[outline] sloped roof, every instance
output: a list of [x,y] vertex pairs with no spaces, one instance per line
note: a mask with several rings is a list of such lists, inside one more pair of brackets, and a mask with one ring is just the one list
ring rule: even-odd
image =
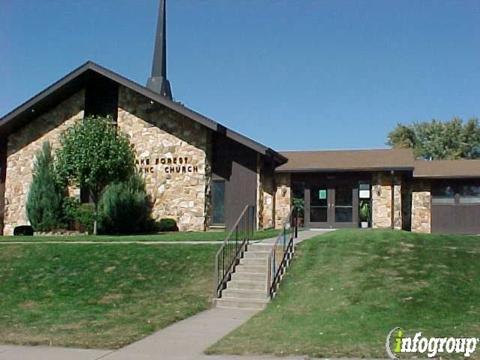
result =
[[413,170],[414,158],[412,151],[407,149],[375,149],[371,150],[345,150],[323,151],[285,151],[280,153],[288,159],[288,162],[280,166],[275,170],[278,172],[317,172],[340,171],[362,171],[385,170]]
[[431,161],[421,160],[417,160],[414,164],[415,169],[414,170],[413,176],[417,178],[480,178],[480,160],[435,160]]
[[23,125],[61,101],[69,97],[84,87],[89,79],[93,76],[103,76],[146,97],[155,102],[165,106],[212,130],[223,134],[227,137],[263,155],[271,156],[278,163],[282,163],[286,161],[284,157],[272,149],[261,144],[220,124],[217,122],[194,111],[181,104],[168,99],[149,89],[112,71],[93,62],[89,61],[82,65],[1,118],[0,119],[0,136],[6,136],[15,129]]

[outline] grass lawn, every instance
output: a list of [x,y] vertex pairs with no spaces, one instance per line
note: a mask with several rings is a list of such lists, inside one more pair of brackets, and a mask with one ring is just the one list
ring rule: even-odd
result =
[[[277,297],[266,309],[209,349],[208,353],[230,353],[234,354],[261,353],[305,355],[316,357],[386,357],[384,346],[387,334],[393,327],[400,326],[410,335],[421,330],[424,336],[447,336],[480,337],[480,237],[425,235],[396,231],[374,231],[342,230],[314,238],[299,245],[293,264],[283,282]],[[479,349],[475,356],[480,356]]]
[[192,315],[209,307],[213,287],[212,272],[217,245],[106,245],[98,244],[86,245],[64,244],[59,245],[40,244],[36,245],[4,245],[0,247],[0,344],[47,344],[55,346],[67,346],[93,348],[117,348],[132,342],[174,322]]
[[[169,232],[157,234],[120,236],[107,236],[103,235],[95,236],[84,235],[74,236],[6,236],[0,236],[0,242],[19,241],[36,241],[40,242],[55,241],[90,241],[95,242],[118,241],[149,241],[147,242],[156,241],[223,241],[228,233],[224,231],[209,231],[207,232]],[[256,231],[254,234],[254,239],[264,239],[274,237],[279,234],[279,230],[273,229],[268,229],[266,230]]]

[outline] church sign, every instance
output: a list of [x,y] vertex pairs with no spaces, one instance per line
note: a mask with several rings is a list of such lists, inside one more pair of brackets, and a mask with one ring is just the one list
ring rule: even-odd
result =
[[153,173],[159,170],[166,174],[185,173],[198,173],[199,167],[190,163],[192,161],[186,156],[160,157],[154,158],[148,157],[137,159],[136,163],[139,168],[141,173]]

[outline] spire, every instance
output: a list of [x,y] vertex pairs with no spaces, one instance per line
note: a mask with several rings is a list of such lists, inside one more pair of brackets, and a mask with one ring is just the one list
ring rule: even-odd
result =
[[154,53],[151,76],[148,80],[147,87],[153,91],[158,93],[172,100],[172,96],[170,84],[167,78],[166,48],[166,0],[160,0],[160,5],[158,15],[158,19]]

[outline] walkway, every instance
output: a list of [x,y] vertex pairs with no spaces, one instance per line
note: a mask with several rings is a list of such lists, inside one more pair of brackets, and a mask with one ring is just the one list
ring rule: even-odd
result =
[[[256,311],[213,308],[173,324],[143,339],[118,350],[90,350],[37,346],[33,347],[27,346],[0,346],[0,360],[126,360],[242,360],[273,360],[277,358],[269,356],[206,356],[202,352],[249,319]],[[304,230],[300,232],[296,243],[329,231]],[[282,357],[281,360],[301,360],[305,357]],[[272,239],[261,240],[267,243],[275,241]]]

